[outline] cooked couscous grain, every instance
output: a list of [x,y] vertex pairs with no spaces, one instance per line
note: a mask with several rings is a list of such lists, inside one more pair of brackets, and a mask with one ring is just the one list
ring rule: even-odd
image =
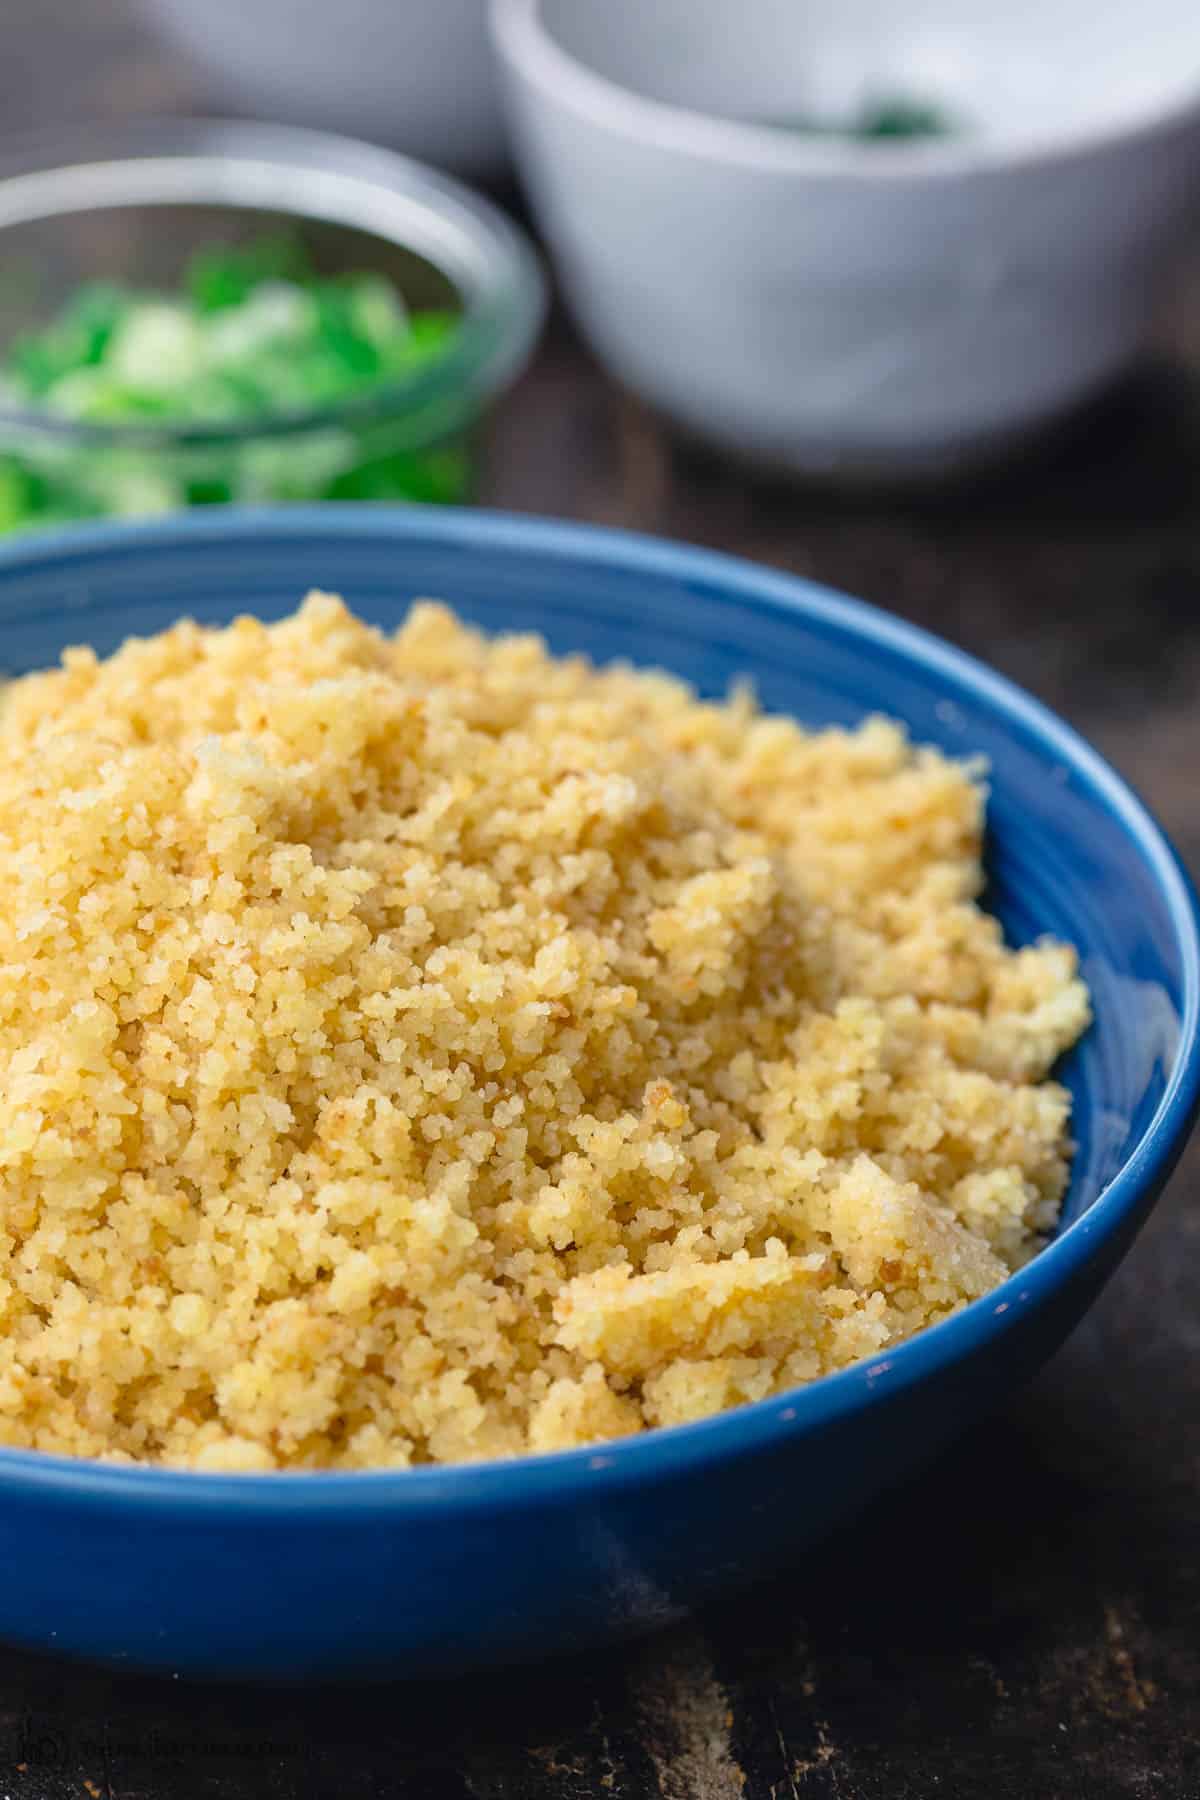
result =
[[392,640],[317,594],[290,620],[207,631],[187,622],[101,662],[87,649],[9,687],[0,718],[0,1443],[206,1469],[398,1466],[556,1449],[697,1418],[873,1356],[998,1284],[1053,1223],[1068,1171],[1068,1095],[1043,1078],[1089,1017],[1071,950],[1051,942],[1013,952],[978,904],[983,797],[972,771],[910,744],[893,724],[811,734],[738,696],[707,705],[674,679],[550,658],[533,637],[485,640],[437,605],[419,604]]

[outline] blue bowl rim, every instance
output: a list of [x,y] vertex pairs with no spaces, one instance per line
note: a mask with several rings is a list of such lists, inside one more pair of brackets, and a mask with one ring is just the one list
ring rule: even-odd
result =
[[1074,729],[1017,685],[930,632],[818,584],[726,554],[626,531],[507,512],[352,504],[215,509],[151,521],[108,521],[0,543],[0,630],[4,623],[2,583],[21,568],[79,564],[104,553],[280,537],[294,544],[329,535],[394,542],[417,538],[468,551],[515,550],[708,587],[744,605],[814,617],[908,658],[1031,734],[1060,763],[1069,766],[1122,823],[1164,895],[1180,952],[1183,998],[1179,1048],[1161,1101],[1133,1151],[1096,1199],[1024,1268],[962,1311],[879,1356],[801,1387],[695,1423],[663,1428],[597,1446],[482,1463],[381,1470],[221,1474],[99,1461],[0,1447],[0,1491],[115,1508],[162,1506],[208,1518],[222,1509],[292,1518],[347,1513],[391,1519],[410,1511],[510,1512],[698,1472],[708,1465],[756,1452],[878,1404],[1008,1334],[1029,1307],[1049,1302],[1126,1224],[1137,1224],[1141,1199],[1170,1174],[1200,1105],[1200,901],[1178,854],[1142,798]]

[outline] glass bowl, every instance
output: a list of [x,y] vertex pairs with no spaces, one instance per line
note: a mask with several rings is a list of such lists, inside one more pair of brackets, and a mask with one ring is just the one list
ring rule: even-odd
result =
[[400,377],[389,377],[327,405],[202,421],[84,422],[0,392],[0,531],[90,516],[144,514],[227,500],[254,503],[324,499],[463,500],[471,493],[474,430],[489,400],[515,377],[532,347],[544,310],[544,288],[536,257],[519,231],[494,206],[456,182],[396,153],[322,133],[264,124],[199,120],[158,120],[89,128],[0,150],[0,366],[13,339],[50,321],[80,284],[99,280],[170,293],[196,250],[288,233],[319,276],[369,270],[390,280],[410,307],[449,308],[457,320],[442,349]]

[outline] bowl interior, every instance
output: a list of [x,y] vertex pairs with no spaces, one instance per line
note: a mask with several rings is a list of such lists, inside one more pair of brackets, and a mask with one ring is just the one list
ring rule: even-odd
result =
[[158,204],[87,207],[14,222],[3,232],[3,258],[0,264],[0,359],[14,336],[47,323],[81,284],[95,280],[167,294],[178,291],[193,255],[210,249],[252,246],[264,240],[294,244],[307,265],[324,277],[372,270],[391,280],[411,309],[432,308],[461,309],[462,297],[452,278],[417,249],[352,225],[311,218],[280,208],[167,202]]
[[329,508],[191,518],[138,528],[99,527],[0,552],[0,668],[10,674],[50,664],[67,644],[87,642],[106,654],[129,635],[155,633],[182,614],[219,624],[246,610],[268,619],[286,614],[312,586],[340,592],[357,611],[386,628],[396,626],[414,596],[439,596],[488,630],[537,630],[556,649],[668,668],[716,696],[736,677],[750,677],[764,705],[815,726],[855,723],[874,711],[902,720],[914,738],[959,756],[983,754],[991,766],[989,900],[1016,943],[1050,932],[1077,945],[1094,1001],[1096,1022],[1061,1071],[1074,1093],[1078,1153],[1065,1217],[1069,1223],[1094,1202],[1144,1137],[1184,1048],[1184,1021],[1196,1008],[1195,926],[1172,857],[1136,800],[1080,740],[1007,684],[918,632],[797,581],[651,541],[466,512],[448,515]]
[[1088,0],[1019,0],[1001,7],[988,0],[744,0],[732,31],[725,0],[608,0],[521,0],[538,9],[543,26],[558,46],[598,75],[645,98],[715,116],[784,126],[800,120],[835,125],[876,100],[936,107],[956,132],[1005,139],[1064,137],[1155,114],[1200,93],[1200,11],[1183,0],[1149,0],[1137,10],[1089,5]]

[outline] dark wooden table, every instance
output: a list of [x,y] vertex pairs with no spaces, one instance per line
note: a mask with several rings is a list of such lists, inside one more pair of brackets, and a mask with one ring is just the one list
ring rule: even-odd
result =
[[[691,1625],[614,1654],[457,1684],[310,1692],[206,1688],[116,1676],[0,1651],[0,1800],[82,1795],[178,1800],[387,1795],[402,1800],[737,1800],[1198,1800],[1200,1791],[1200,1145],[1100,1306],[1034,1386],[931,1471],[796,1573],[706,1612]],[[1200,866],[1200,405],[1200,301],[1186,302],[1165,325],[1159,362],[1059,445],[982,488],[920,504],[879,499],[849,503],[764,488],[673,448],[657,426],[611,388],[560,320],[494,425],[485,494],[487,503],[629,525],[733,549],[851,590],[948,635],[1035,690],[1091,736],[1152,800],[1194,867]],[[13,129],[80,116],[204,107],[204,82],[158,45],[122,0],[6,0],[0,12],[0,127]]]

